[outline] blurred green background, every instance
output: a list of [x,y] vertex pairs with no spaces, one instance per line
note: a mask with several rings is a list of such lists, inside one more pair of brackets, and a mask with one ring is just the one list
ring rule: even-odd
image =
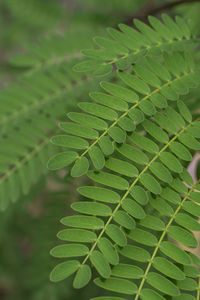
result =
[[[49,274],[55,263],[54,259],[49,255],[49,251],[57,242],[56,234],[62,227],[59,221],[62,217],[70,213],[70,203],[76,200],[74,194],[76,183],[66,176],[57,177],[54,173],[41,177],[37,184],[33,185],[26,196],[21,196],[17,202],[9,206],[0,216],[0,300],[22,300],[26,299],[35,300],[78,299],[88,299],[92,296],[100,295],[97,287],[91,285],[80,291],[74,291],[71,287],[71,279],[57,284],[50,283]],[[81,36],[76,36],[72,42],[76,44],[77,54],[83,48],[91,48],[93,36],[100,32],[104,32],[107,26],[116,26],[119,22],[124,22],[134,15],[143,18],[146,13],[155,7],[173,1],[117,0],[43,0],[0,0],[0,79],[2,91],[6,90],[9,83],[15,82],[28,71],[30,63],[19,64],[19,57],[25,58],[27,53],[36,49],[35,45],[41,44],[53,36],[68,36],[73,38],[76,32],[84,32],[84,37],[87,36],[87,40],[81,42]],[[200,33],[200,22],[199,17],[200,7],[199,3],[176,5],[169,11],[171,15],[179,14],[189,19],[190,25],[196,33]]]

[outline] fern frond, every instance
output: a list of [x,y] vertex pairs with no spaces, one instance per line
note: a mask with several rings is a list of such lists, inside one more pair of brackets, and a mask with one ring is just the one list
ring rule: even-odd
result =
[[[182,19],[177,18],[175,23],[170,17],[163,15],[165,25],[154,18],[149,19],[155,30],[138,21],[134,22],[140,32],[123,25],[119,26],[124,33],[109,28],[109,32],[117,41],[101,38],[95,40],[101,49],[85,51],[87,55],[95,58],[77,65],[75,69],[89,71],[95,69],[95,74],[101,75],[112,71],[112,64],[116,65],[118,78],[114,77],[112,81],[100,83],[105,92],[94,92],[89,95],[94,102],[82,102],[78,105],[82,111],[67,114],[71,121],[59,123],[60,128],[68,135],[59,135],[52,138],[53,144],[68,149],[50,158],[48,165],[50,169],[55,170],[72,165],[71,176],[78,177],[86,174],[92,185],[80,186],[77,190],[83,199],[71,205],[76,214],[62,218],[61,223],[69,228],[58,232],[58,238],[67,242],[52,249],[51,255],[58,258],[68,258],[53,269],[50,276],[51,280],[56,282],[75,274],[73,285],[76,289],[88,285],[93,275],[95,285],[116,294],[135,295],[135,300],[160,299],[187,297],[187,291],[194,293],[198,288],[195,280],[199,275],[198,269],[199,259],[183,247],[197,248],[198,243],[192,231],[199,231],[200,227],[197,220],[199,216],[200,188],[199,182],[195,184],[187,171],[187,164],[191,161],[194,151],[200,150],[200,121],[198,117],[195,121],[186,105],[190,88],[197,87],[200,81],[197,56],[192,54],[196,38],[193,38],[187,25]],[[125,299],[115,296],[102,297],[92,299]],[[185,101],[179,99],[182,94]],[[96,279],[96,272],[100,277]]]
[[[84,286],[91,279],[91,272],[88,263],[88,259],[103,279],[95,279],[96,284],[106,289],[127,294],[137,294],[137,285],[124,279],[111,278],[113,265],[119,265],[119,255],[144,263],[151,261],[150,252],[146,250],[146,246],[151,247],[157,244],[157,239],[152,237],[151,233],[139,227],[148,227],[156,230],[157,226],[163,232],[158,248],[162,251],[160,246],[166,234],[187,246],[196,247],[197,243],[193,235],[181,227],[169,227],[183,205],[185,210],[185,200],[193,194],[194,186],[188,193],[186,186],[182,183],[182,179],[190,185],[192,181],[187,179],[188,175],[181,160],[187,161],[192,159],[189,149],[194,150],[200,149],[200,144],[195,137],[200,135],[196,132],[200,125],[199,120],[192,122],[191,116],[183,102],[178,101],[179,114],[173,109],[168,107],[162,112],[158,112],[149,120],[144,120],[141,124],[147,135],[141,134],[141,128],[132,133],[123,144],[118,144],[113,155],[106,160],[104,171],[89,171],[87,175],[97,186],[79,187],[79,193],[96,202],[78,202],[73,204],[71,208],[82,214],[63,218],[60,222],[69,227],[87,230],[87,236],[92,229],[95,233],[91,246],[84,248],[77,244],[68,244],[79,252],[76,256],[74,251],[70,251],[67,245],[61,245],[54,248],[50,254],[57,257],[85,256],[81,263],[77,260],[62,263],[56,266],[51,275],[52,281],[59,281],[77,271],[74,281],[74,287],[79,288],[82,282],[84,273]],[[75,229],[65,229],[61,235],[65,233],[61,239],[72,241],[68,234]],[[153,288],[155,281],[160,279],[163,284],[163,276],[152,273]],[[160,216],[160,225],[158,218],[148,214],[148,210],[155,210]],[[157,134],[157,144],[148,138],[148,131],[153,135]],[[198,227],[198,223],[192,219],[193,224],[185,227],[190,230]],[[184,190],[185,198],[181,202],[181,194]],[[72,240],[78,242],[83,241],[80,237]],[[116,262],[111,261],[111,256],[111,250]],[[167,221],[167,229],[163,226]],[[180,218],[190,218],[181,215]],[[168,224],[168,217],[172,221]],[[176,223],[182,225],[181,221]],[[152,228],[154,218],[154,227]]]
[[[10,63],[16,67],[25,68],[23,67],[29,68],[27,72],[25,72],[26,76],[30,76],[37,72],[54,71],[55,68],[62,68],[62,64],[66,62],[73,62],[74,59],[80,59],[82,56],[80,49],[87,47],[91,44],[91,38],[94,33],[91,29],[87,28],[81,29],[74,29],[62,35],[63,36],[55,35],[51,36],[47,39],[40,40],[37,45],[30,45],[25,54],[18,54],[10,58]],[[68,70],[72,70],[71,69],[70,65]]]
[[80,63],[75,66],[75,70],[80,72],[85,71],[93,71],[95,75],[105,75],[113,70],[113,64],[118,69],[125,69],[142,57],[150,54],[153,55],[158,55],[164,51],[181,51],[190,50],[195,44],[199,42],[198,38],[192,36],[188,25],[180,16],[176,17],[176,21],[174,21],[167,15],[163,14],[162,18],[164,23],[161,22],[157,19],[151,16],[149,17],[149,21],[152,27],[148,26],[144,23],[138,20],[133,21],[137,29],[137,30],[123,24],[119,24],[120,31],[112,28],[108,29],[109,38],[97,37],[94,40],[98,48],[94,49],[84,50],[83,54],[89,58]]
[[[107,82],[102,82],[101,87],[110,94],[99,92],[89,94],[95,103],[86,102],[82,102],[78,105],[84,113],[69,113],[68,118],[75,122],[63,122],[59,125],[62,130],[73,135],[73,141],[71,144],[72,136],[53,137],[52,142],[57,145],[78,150],[84,149],[82,152],[68,151],[58,154],[49,161],[49,168],[55,170],[69,165],[74,163],[71,173],[72,176],[77,177],[86,173],[90,167],[88,156],[92,162],[94,168],[98,170],[103,168],[105,164],[105,158],[113,153],[116,148],[117,144],[123,144],[128,136],[135,130],[136,126],[146,118],[156,115],[157,121],[159,125],[165,123],[169,132],[177,132],[163,116],[161,121],[158,112],[167,106],[167,100],[177,101],[180,94],[187,94],[190,88],[198,84],[199,80],[199,71],[195,67],[190,55],[184,57],[178,53],[171,55],[165,55],[164,60],[167,64],[165,66],[153,58],[147,58],[145,68],[140,64],[136,64],[133,68],[135,75],[128,72],[118,72],[119,77],[126,87],[120,85]],[[168,110],[176,124],[176,117],[180,119],[179,115],[175,112],[171,113],[169,108]],[[157,147],[152,148],[153,142],[149,141],[147,145],[153,152],[157,150]],[[137,157],[138,150],[135,149],[133,156]],[[142,162],[146,160],[144,153]],[[144,141],[138,141],[139,146]]]
[[64,111],[69,107],[73,107],[75,103],[74,99],[78,98],[92,89],[96,85],[95,81],[69,70],[73,63],[73,62],[63,64],[61,68],[57,69],[55,68],[46,73],[41,72],[22,79],[18,84],[13,84],[8,86],[7,90],[1,91],[0,112],[1,117],[0,122],[1,127],[0,134],[1,145],[0,156],[0,163],[1,175],[0,179],[1,201],[1,209],[5,209],[10,201],[16,201],[22,190],[24,194],[29,191],[30,185],[33,182],[46,171],[46,159],[54,153],[48,151],[53,148],[48,145],[49,137],[57,132],[56,120],[64,117]]
[[[195,188],[199,188],[199,181],[190,188],[188,192],[183,195],[181,201],[177,205],[165,226],[165,227],[156,244],[137,291],[135,300],[139,299],[140,295],[146,294],[145,295],[144,299],[148,297],[152,297],[155,292],[144,289],[145,280],[151,286],[162,293],[173,296],[178,296],[180,293],[179,289],[182,290],[181,295],[184,296],[184,290],[197,290],[197,285],[194,279],[189,279],[190,275],[190,270],[194,270],[195,275],[194,278],[198,278],[199,274],[197,267],[189,266],[194,263],[190,255],[170,241],[165,241],[167,235],[177,241],[182,243],[184,245],[191,247],[195,247],[198,245],[197,241],[191,233],[190,230],[200,230],[200,226],[196,219],[196,215],[190,212],[193,216],[187,214],[188,210],[187,206],[198,205],[189,200],[193,199],[192,194],[197,195],[199,200],[199,191],[194,192]],[[166,276],[176,280],[176,284],[167,279],[162,276],[150,271],[152,267]],[[170,259],[179,264],[179,268],[170,261]],[[160,253],[164,254],[164,257],[158,257]],[[172,225],[174,221],[177,225]],[[180,269],[180,264],[183,267]],[[186,280],[189,286],[187,287]]]

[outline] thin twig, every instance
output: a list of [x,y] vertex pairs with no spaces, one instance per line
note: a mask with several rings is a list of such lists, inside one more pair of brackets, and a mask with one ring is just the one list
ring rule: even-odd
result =
[[166,3],[162,5],[155,7],[155,2],[157,1],[147,1],[147,3],[143,6],[134,14],[126,19],[124,23],[130,26],[134,25],[133,24],[132,20],[135,18],[139,19],[146,23],[148,23],[147,17],[150,15],[156,15],[161,12],[171,9],[176,6],[183,4],[188,4],[196,2],[199,2],[200,4],[200,0],[178,0],[180,1],[169,2],[171,3]]

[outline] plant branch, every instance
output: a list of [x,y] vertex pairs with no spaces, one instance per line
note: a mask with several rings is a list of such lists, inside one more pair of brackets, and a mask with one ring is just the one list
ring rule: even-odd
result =
[[147,15],[155,15],[163,11],[171,9],[176,6],[183,4],[188,4],[198,2],[200,3],[200,0],[179,0],[174,2],[166,3],[165,4],[155,7],[155,5],[156,1],[149,1],[137,12],[131,16],[130,15],[124,23],[130,26],[134,25],[133,24],[132,20],[135,18],[139,19],[146,23],[148,23],[147,17],[149,16]]

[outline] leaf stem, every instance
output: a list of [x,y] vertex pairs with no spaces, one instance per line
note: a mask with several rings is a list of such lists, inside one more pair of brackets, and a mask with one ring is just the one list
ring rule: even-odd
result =
[[152,163],[159,157],[161,153],[167,149],[171,143],[177,139],[179,135],[183,133],[188,127],[192,125],[192,123],[189,123],[188,125],[181,130],[164,146],[152,159],[145,167],[140,173],[129,187],[121,199],[116,207],[113,211],[111,215],[94,243],[91,248],[87,255],[81,264],[82,265],[84,265],[90,256],[97,245],[100,239],[104,233],[107,227],[110,223],[112,220],[114,215],[118,210],[121,206],[123,201],[129,194],[131,190],[136,184],[139,180],[142,175],[147,171]]
[[[141,282],[134,300],[138,300],[139,297],[142,289],[147,277],[149,271],[152,265],[154,259],[159,249],[160,245],[164,238],[167,232],[169,227],[170,227],[176,216],[182,207],[182,206],[196,186],[200,181],[199,179],[191,188],[187,193],[181,202],[178,206],[174,213],[171,217],[164,230],[156,246],[149,262],[146,269]],[[198,297],[197,299],[199,299]]]

